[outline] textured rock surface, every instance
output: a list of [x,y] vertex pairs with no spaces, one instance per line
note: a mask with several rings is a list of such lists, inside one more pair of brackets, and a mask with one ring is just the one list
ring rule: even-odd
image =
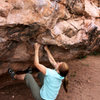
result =
[[[33,66],[34,50],[33,45],[36,41],[44,45],[49,45],[49,47],[53,55],[56,60],[67,61],[68,59],[72,59],[89,54],[100,49],[100,4],[98,0],[74,0],[76,1],[70,0],[3,0],[1,1],[0,2],[0,67],[0,74],[5,73],[10,66],[17,70],[21,70],[24,69],[29,66]],[[41,62],[45,63],[48,62],[47,57],[41,46],[40,58]]]

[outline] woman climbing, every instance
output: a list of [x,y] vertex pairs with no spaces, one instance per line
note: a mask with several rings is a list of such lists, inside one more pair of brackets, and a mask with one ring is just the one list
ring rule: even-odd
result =
[[[47,68],[43,65],[39,63],[39,52],[40,44],[36,43],[35,44],[34,46],[35,50],[34,64],[36,67],[39,71],[40,71],[38,75],[38,79],[39,78],[42,85],[42,87],[40,88],[35,80],[30,73],[30,69],[28,73],[24,74],[19,74],[21,75],[15,74],[15,72],[10,68],[8,71],[13,79],[25,80],[27,85],[31,90],[32,94],[35,99],[36,100],[55,100],[59,92],[60,86],[61,88],[62,80],[64,84],[63,83],[64,87],[66,84],[66,82],[64,78],[65,78],[68,73],[69,69],[67,64],[64,62],[56,62],[50,52],[47,46],[44,47],[45,51],[47,52],[48,58],[51,64],[53,65],[54,69]],[[63,88],[65,89],[67,88]]]

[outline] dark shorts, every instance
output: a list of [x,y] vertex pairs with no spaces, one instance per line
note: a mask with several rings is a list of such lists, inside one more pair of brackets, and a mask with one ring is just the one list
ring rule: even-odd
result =
[[[26,84],[28,87],[29,88],[30,88],[33,96],[35,100],[43,100],[40,95],[40,87],[39,86],[31,74],[26,74],[25,78]],[[38,75],[38,77],[40,80],[41,84],[43,84],[44,79],[44,75],[40,72]]]

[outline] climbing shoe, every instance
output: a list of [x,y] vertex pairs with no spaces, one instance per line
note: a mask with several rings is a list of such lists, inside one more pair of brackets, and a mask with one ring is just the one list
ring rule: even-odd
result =
[[8,71],[8,72],[13,80],[15,80],[14,75],[15,77],[15,71],[14,73],[13,69],[9,68]]

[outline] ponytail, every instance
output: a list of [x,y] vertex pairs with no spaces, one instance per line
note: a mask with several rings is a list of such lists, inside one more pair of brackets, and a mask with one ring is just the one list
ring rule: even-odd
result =
[[69,68],[66,62],[62,62],[59,66],[59,73],[63,78],[64,76],[63,84],[62,82],[63,86],[63,87],[66,92],[68,91],[68,80],[67,76],[69,72]]
[[68,90],[68,80],[67,76],[66,76],[63,81],[63,87],[67,94]]

